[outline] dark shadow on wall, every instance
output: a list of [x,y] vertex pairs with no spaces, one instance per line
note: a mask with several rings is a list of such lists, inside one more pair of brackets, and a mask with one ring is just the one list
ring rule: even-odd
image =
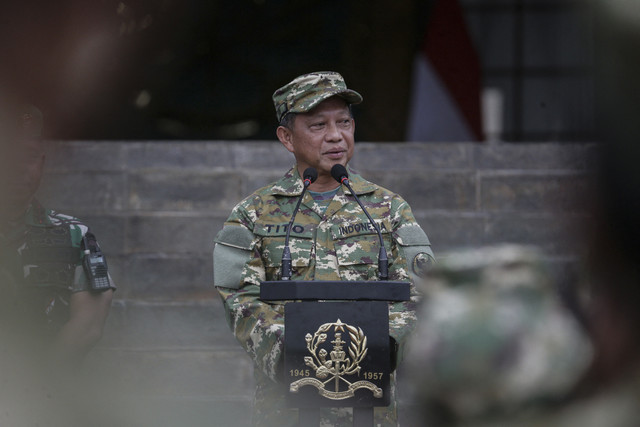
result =
[[47,137],[58,139],[273,139],[276,123],[271,98],[273,91],[299,74],[329,69],[341,72],[349,85],[364,94],[365,102],[354,111],[359,121],[358,136],[359,140],[382,141],[404,140],[413,57],[423,33],[431,1],[356,0],[347,2],[336,0],[233,0],[197,1],[105,0],[88,4],[80,0],[65,0],[53,3],[39,0],[27,0],[16,4],[3,6],[0,16],[0,53],[5,65],[2,69],[3,90],[12,89],[41,107],[48,120]]

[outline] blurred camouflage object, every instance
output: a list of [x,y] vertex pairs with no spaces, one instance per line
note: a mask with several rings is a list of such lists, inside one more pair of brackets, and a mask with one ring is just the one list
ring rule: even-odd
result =
[[419,312],[418,326],[412,340],[407,362],[416,399],[426,406],[426,418],[438,425],[450,425],[455,420],[467,422],[489,421],[495,414],[511,413],[561,398],[573,388],[588,366],[592,357],[592,349],[582,328],[559,300],[550,275],[536,250],[530,247],[506,245],[458,252],[441,261],[422,284],[425,300]]

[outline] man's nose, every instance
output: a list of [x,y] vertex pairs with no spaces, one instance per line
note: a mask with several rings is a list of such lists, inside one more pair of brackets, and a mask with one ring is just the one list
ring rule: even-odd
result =
[[332,122],[330,122],[327,126],[327,130],[326,135],[325,137],[327,141],[340,141],[342,137],[342,136],[336,123]]

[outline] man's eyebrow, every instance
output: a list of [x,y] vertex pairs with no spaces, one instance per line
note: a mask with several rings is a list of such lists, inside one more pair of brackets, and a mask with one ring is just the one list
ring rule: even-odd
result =
[[313,113],[303,116],[305,120],[305,121],[309,122],[324,118],[326,116],[322,113]]

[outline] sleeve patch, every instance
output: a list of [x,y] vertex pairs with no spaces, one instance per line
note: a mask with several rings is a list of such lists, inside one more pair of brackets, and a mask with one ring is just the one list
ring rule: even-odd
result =
[[398,243],[403,246],[430,246],[430,242],[426,234],[419,225],[410,225],[400,228],[396,231],[396,235]]
[[254,236],[252,232],[246,228],[241,226],[237,226],[227,225],[219,232],[214,241],[214,242],[241,249],[250,250],[254,239]]
[[254,237],[251,231],[241,226],[225,226],[218,234],[215,240],[215,245],[213,254],[214,286],[234,289],[239,289],[242,285],[242,274],[246,263],[251,260]]
[[415,275],[419,277],[424,277],[434,264],[434,260],[432,256],[428,253],[424,252],[419,252],[414,256],[412,264],[412,270]]
[[435,261],[434,255],[430,245],[430,242],[426,234],[419,225],[411,225],[397,229],[397,240],[401,248],[405,255],[411,278],[414,282],[418,279],[424,276],[427,271],[431,268]]

